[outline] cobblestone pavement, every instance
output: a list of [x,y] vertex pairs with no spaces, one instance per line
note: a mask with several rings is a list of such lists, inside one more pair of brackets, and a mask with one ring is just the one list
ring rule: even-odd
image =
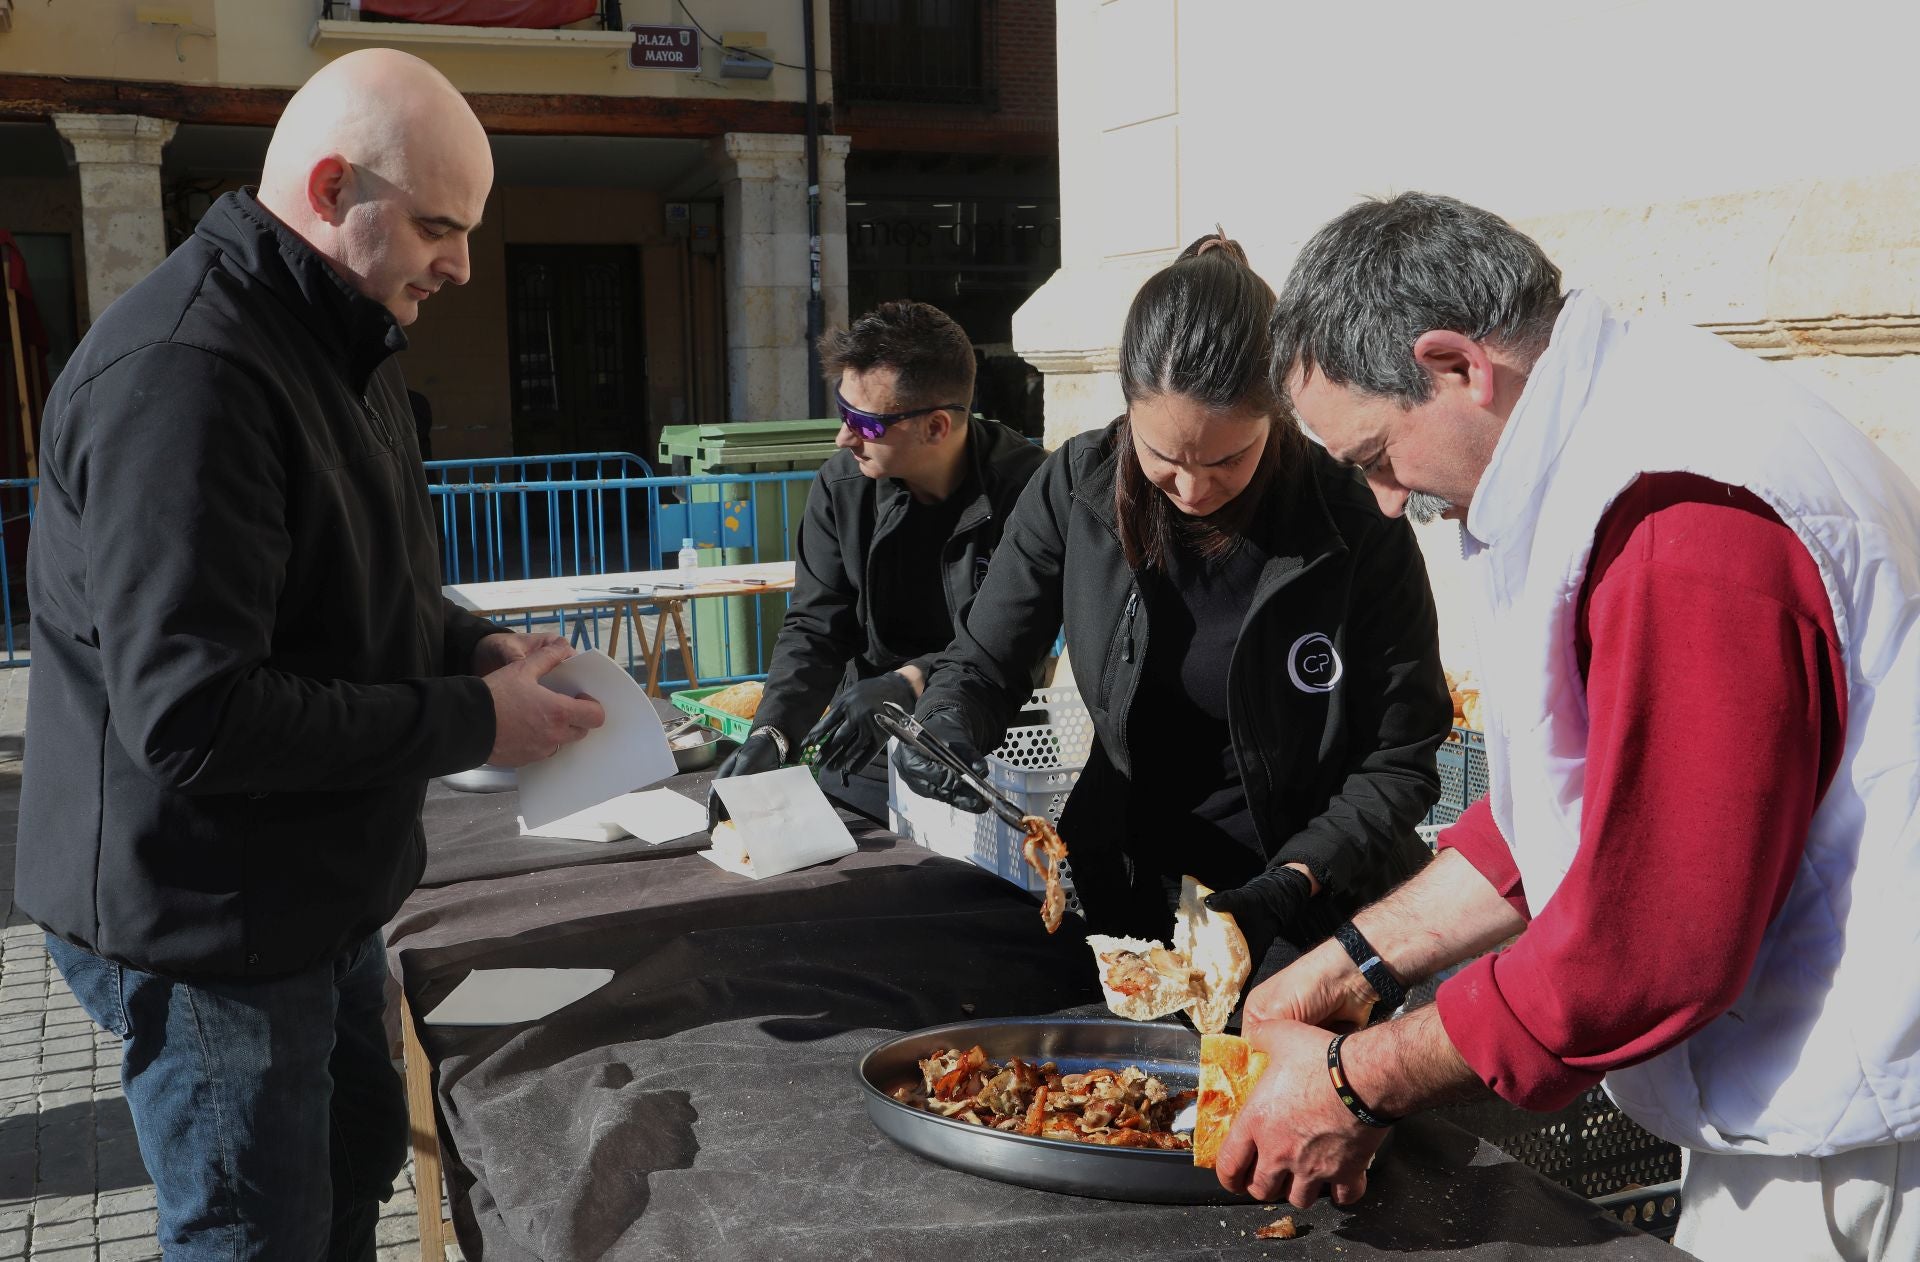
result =
[[[162,1257],[155,1236],[154,1191],[136,1145],[134,1126],[119,1084],[120,1041],[99,1030],[82,1012],[44,951],[41,932],[12,906],[15,841],[28,677],[27,669],[0,670],[0,906],[7,913],[0,934],[0,1262],[131,1262]],[[411,1162],[377,1226],[379,1262],[414,1262],[419,1256]]]

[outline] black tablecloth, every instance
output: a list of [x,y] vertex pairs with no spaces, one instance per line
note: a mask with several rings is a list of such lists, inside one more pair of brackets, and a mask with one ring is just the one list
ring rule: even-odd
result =
[[[518,792],[471,793],[450,789],[438,779],[430,782],[423,813],[427,844],[427,863],[419,885],[434,888],[464,881],[508,876],[560,867],[599,864],[660,857],[704,848],[708,842],[703,831],[655,845],[631,838],[613,842],[584,842],[542,837],[522,837],[518,826]],[[672,789],[704,805],[714,772],[710,770],[677,776],[660,786]],[[649,698],[664,721],[673,722],[688,717],[663,698]]]
[[1252,1230],[1273,1217],[1266,1208],[1150,1206],[1076,1198],[992,1182],[930,1164],[893,1146],[866,1119],[854,1071],[860,1054],[893,1032],[960,1019],[1091,1011],[1099,996],[1075,927],[1048,938],[1032,900],[994,877],[878,832],[865,834],[858,853],[832,864],[755,883],[687,853],[652,862],[550,870],[417,892],[389,930],[414,1011],[427,1012],[474,967],[603,966],[616,970],[609,985],[539,1024],[488,1029],[428,1027],[460,1240],[470,1259],[903,1259],[1366,1258],[1432,1248],[1476,1259],[1528,1257],[1548,1248],[1606,1260],[1680,1257],[1446,1123],[1420,1119],[1403,1124],[1376,1164],[1369,1197],[1350,1212],[1323,1204],[1301,1215],[1309,1234],[1291,1242],[1254,1240]]
[[[451,790],[437,780],[430,784],[423,812],[427,841],[427,860],[420,886],[437,887],[553,869],[659,858],[704,849],[708,843],[705,831],[654,845],[632,838],[609,842],[588,842],[521,835],[518,823],[518,796],[517,792],[470,793]],[[712,771],[674,777],[664,785],[705,806]]]

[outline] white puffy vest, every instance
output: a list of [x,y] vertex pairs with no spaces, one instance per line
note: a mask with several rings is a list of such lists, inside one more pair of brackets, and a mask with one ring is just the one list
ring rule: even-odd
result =
[[[1870,441],[1826,404],[1760,361],[1697,329],[1659,319],[1620,320],[1595,296],[1574,292],[1510,419],[1470,509],[1463,540],[1480,593],[1475,624],[1489,719],[1490,807],[1518,862],[1529,907],[1538,914],[1565,877],[1579,842],[1589,716],[1576,654],[1576,611],[1596,531],[1609,505],[1643,472],[1688,472],[1751,490],[1795,532],[1817,564],[1830,601],[1846,667],[1847,738],[1838,773],[1816,812],[1795,881],[1735,1007],[1666,1053],[1607,1077],[1609,1093],[1646,1129],[1692,1149],[1814,1157],[1920,1135],[1920,655],[1920,492]],[[1742,881],[1732,848],[1697,856]],[[1617,1002],[1635,1003],[1635,978],[1622,973]]]

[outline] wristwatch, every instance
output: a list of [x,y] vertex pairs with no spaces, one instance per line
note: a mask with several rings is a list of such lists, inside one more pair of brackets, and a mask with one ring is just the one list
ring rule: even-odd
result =
[[748,739],[764,735],[769,737],[773,740],[778,751],[782,763],[786,763],[789,753],[789,746],[787,738],[781,730],[771,725],[765,725],[754,728],[749,734]]
[[1378,1011],[1389,1012],[1401,1006],[1406,996],[1405,987],[1390,971],[1375,949],[1350,921],[1336,928],[1333,936],[1346,952],[1378,997]]

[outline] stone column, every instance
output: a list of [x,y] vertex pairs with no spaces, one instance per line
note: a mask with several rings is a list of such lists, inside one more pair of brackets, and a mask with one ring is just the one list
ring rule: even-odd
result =
[[[805,144],[804,136],[730,132],[715,142],[710,165],[721,190],[727,336],[729,418],[737,420],[797,419],[808,415],[807,374],[812,348],[807,345],[806,303],[810,292],[810,271]],[[822,290],[827,328],[847,320],[845,160],[850,141],[842,136],[822,136],[819,159]]]
[[167,252],[160,180],[161,153],[178,128],[176,122],[134,115],[55,114],[52,122],[70,147],[80,181],[87,299],[87,323],[95,321],[112,301],[145,276],[164,259]]

